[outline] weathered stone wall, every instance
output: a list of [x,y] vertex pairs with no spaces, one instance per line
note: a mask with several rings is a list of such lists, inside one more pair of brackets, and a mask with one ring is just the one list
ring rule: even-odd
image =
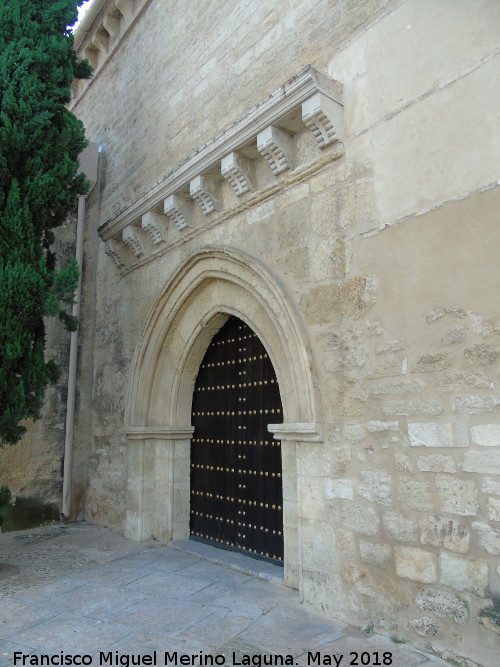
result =
[[[325,72],[332,56],[351,35],[376,17],[378,11],[396,4],[395,0],[321,0],[240,2],[209,0],[193,11],[187,11],[183,0],[169,4],[167,12],[163,0],[136,1],[136,5],[146,7],[131,30],[99,72],[98,79],[89,86],[84,81],[79,85],[85,91],[75,103],[74,111],[85,117],[87,134],[104,146],[102,182],[101,223],[128,205],[191,154],[309,63]],[[79,51],[84,54],[85,39]]]
[[[103,145],[99,183],[89,198],[74,492],[74,513],[122,529],[139,479],[131,476],[136,454],[122,430],[133,357],[151,312],[174,274],[199,247],[214,246],[239,249],[269,270],[301,319],[321,404],[323,441],[296,444],[296,520],[294,537],[302,555],[295,563],[303,600],[337,617],[387,632],[450,657],[466,656],[479,664],[494,665],[498,651],[500,577],[499,292],[497,252],[499,204],[494,43],[499,16],[496,2],[307,2],[206,2],[198,12],[186,11],[186,4],[150,1],[90,85],[83,84],[74,107],[85,123],[90,137]],[[321,152],[307,129],[299,129],[293,138],[297,167],[275,178],[262,158],[254,157],[260,199],[249,193],[241,207],[227,182],[220,182],[223,211],[205,216],[199,210],[187,235],[175,231],[161,253],[150,248],[139,261],[124,247],[125,268],[119,271],[106,255],[95,229],[133,202],[198,149],[308,63],[343,84],[345,131],[342,154],[337,143]],[[168,478],[151,442],[144,443],[140,487],[161,497],[161,488],[151,490],[156,474],[169,498]],[[174,512],[166,499],[160,511]]]

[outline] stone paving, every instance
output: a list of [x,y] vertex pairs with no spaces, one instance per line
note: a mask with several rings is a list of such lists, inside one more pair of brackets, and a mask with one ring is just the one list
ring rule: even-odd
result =
[[[167,546],[156,543],[134,543],[102,527],[81,522],[0,535],[0,667],[14,666],[14,652],[22,654],[16,665],[26,664],[71,664],[77,655],[86,655],[90,665],[127,665],[141,657],[140,665],[213,664],[202,659],[217,660],[217,664],[281,664],[272,656],[291,656],[286,663],[305,667],[309,665],[391,665],[398,667],[436,667],[449,664],[381,635],[366,634],[360,629],[319,616],[300,604],[297,592],[284,587],[279,579],[281,568],[192,542]],[[311,654],[331,657],[320,662],[311,659]],[[42,655],[52,656],[49,663],[43,661]]]

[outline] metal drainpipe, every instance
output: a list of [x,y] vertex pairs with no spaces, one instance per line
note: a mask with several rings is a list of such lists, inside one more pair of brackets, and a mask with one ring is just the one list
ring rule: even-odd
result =
[[[71,333],[70,346],[66,420],[65,431],[63,485],[61,514],[65,518],[69,518],[71,511],[72,464],[73,460],[73,445],[75,410],[76,384],[78,353],[78,341],[79,325],[76,330]],[[85,218],[85,196],[78,196],[78,213],[75,256],[79,267],[79,277],[75,297],[75,302],[72,308],[72,315],[79,318],[82,280],[83,241]]]

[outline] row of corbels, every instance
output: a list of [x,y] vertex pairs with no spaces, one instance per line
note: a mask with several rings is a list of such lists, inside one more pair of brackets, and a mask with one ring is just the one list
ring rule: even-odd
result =
[[[179,232],[193,226],[191,208],[193,200],[198,203],[205,216],[221,210],[221,202],[218,196],[216,181],[204,175],[198,175],[189,182],[189,193],[180,190],[166,197],[163,202],[163,213],[156,211],[149,211],[142,215],[140,227],[130,224],[122,230],[122,241],[130,248],[136,259],[140,259],[145,252],[139,234],[139,229],[148,232],[155,248],[166,242],[167,217],[171,219]],[[322,149],[342,139],[343,125],[342,106],[319,91],[302,104],[302,120],[315,136],[318,146]],[[271,125],[257,134],[257,150],[266,160],[275,176],[293,168],[293,139],[285,132],[278,127]],[[251,161],[234,151],[221,160],[221,174],[230,184],[235,194],[239,197],[256,189],[252,176]],[[105,245],[105,251],[121,269],[124,265],[116,241],[110,238]]]
[[114,0],[111,11],[105,14],[101,24],[91,37],[85,47],[84,55],[90,62],[95,70],[102,65],[108,53],[118,38],[122,35],[137,13],[138,8],[135,4],[136,0]]

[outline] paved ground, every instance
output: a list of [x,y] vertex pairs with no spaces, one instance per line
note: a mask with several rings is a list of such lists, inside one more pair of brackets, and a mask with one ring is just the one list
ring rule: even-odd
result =
[[[439,667],[447,663],[377,635],[366,635],[363,631],[342,623],[333,623],[299,605],[297,593],[281,585],[279,568],[192,542],[179,544],[175,547],[132,542],[102,527],[84,523],[42,528],[0,535],[0,667],[13,666],[15,651],[26,655],[25,664],[42,664],[40,654],[53,655],[52,664],[60,665],[61,651],[66,657],[87,654],[93,666],[132,664],[132,656],[156,655],[157,667],[175,666],[172,653],[177,652],[178,665],[182,655],[195,655],[192,665],[209,664],[200,660],[200,655],[218,656],[218,664],[245,664],[245,656],[254,656],[252,664],[258,666],[259,656],[282,655],[293,655],[293,664],[307,667],[309,653],[331,656],[329,665],[392,665],[396,667]],[[101,661],[101,653],[109,654],[109,660]]]

